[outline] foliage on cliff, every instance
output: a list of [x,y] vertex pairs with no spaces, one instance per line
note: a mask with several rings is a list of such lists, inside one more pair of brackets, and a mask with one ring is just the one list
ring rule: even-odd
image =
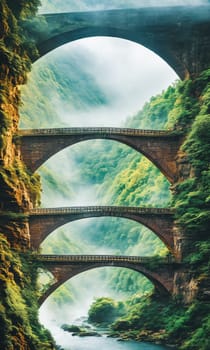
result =
[[15,1],[9,0],[1,0],[0,5],[0,109],[0,175],[1,201],[0,206],[1,212],[7,219],[1,216],[0,235],[0,331],[0,348],[7,350],[38,350],[45,350],[54,348],[52,337],[38,322],[38,314],[36,276],[36,267],[32,267],[30,255],[20,253],[28,244],[28,234],[25,221],[13,212],[21,212],[29,206],[30,202],[36,203],[39,190],[38,177],[27,174],[25,168],[21,162],[17,148],[14,142],[14,135],[17,129],[19,119],[18,108],[20,101],[19,85],[26,82],[26,77],[31,65],[31,59],[36,53],[35,46],[26,40],[27,33],[23,28],[22,23],[25,18],[35,13],[39,1],[35,0],[29,1],[19,0]]
[[192,242],[192,252],[186,259],[194,266],[197,275],[204,278],[204,274],[209,272],[209,256],[210,252],[209,229],[209,211],[210,207],[209,203],[210,193],[209,185],[210,175],[210,166],[209,162],[210,156],[210,140],[209,136],[210,128],[210,69],[202,73],[198,78],[193,81],[188,81],[182,84],[180,92],[181,95],[176,107],[180,110],[182,107],[182,113],[177,113],[176,123],[178,127],[182,129],[186,136],[182,149],[186,152],[188,159],[192,167],[192,173],[190,177],[176,186],[173,203],[176,209],[178,222],[185,233]]
[[1,345],[2,349],[9,350],[35,350],[39,349],[41,350],[52,349],[52,341],[50,336],[46,330],[38,323],[38,310],[36,288],[36,267],[32,262],[32,258],[27,254],[20,254],[11,249],[9,244],[3,234],[0,234],[0,301],[0,331]]
[[116,336],[144,341],[157,341],[165,343],[176,344],[180,349],[187,350],[208,350],[210,345],[209,338],[210,332],[209,315],[210,309],[209,304],[206,304],[196,301],[189,306],[180,305],[176,300],[171,300],[161,299],[159,295],[153,295],[142,297],[135,296],[125,302],[125,307],[127,311],[127,315],[120,318],[111,325],[112,334]]
[[[28,205],[25,203],[32,201],[35,205],[38,201],[37,195],[38,191],[38,184],[37,177],[30,177],[26,172],[24,167],[20,162],[16,146],[13,141],[14,133],[16,132],[19,119],[18,110],[20,103],[20,96],[19,85],[26,83],[27,74],[30,69],[31,63],[31,58],[35,57],[37,53],[34,44],[28,40],[27,33],[23,28],[22,23],[25,17],[34,14],[40,1],[34,0],[29,3],[28,1],[10,1],[2,0],[0,4],[0,81],[1,85],[0,90],[0,179],[1,186],[4,191],[5,200],[1,204],[1,209],[8,210],[21,210]],[[27,195],[27,190],[33,193],[30,200],[29,192]]]
[[[17,1],[2,0],[0,4],[0,31],[1,35],[0,39],[1,71],[1,79],[7,81],[3,87],[5,90],[5,94],[10,87],[8,84],[9,82],[12,86],[16,86],[25,82],[27,73],[30,70],[31,60],[37,54],[36,49],[30,42],[26,41],[26,33],[23,29],[21,22],[27,16],[33,15],[37,11],[38,0],[24,1],[17,0]],[[19,96],[16,96],[17,102]],[[7,93],[4,98],[8,97]]]

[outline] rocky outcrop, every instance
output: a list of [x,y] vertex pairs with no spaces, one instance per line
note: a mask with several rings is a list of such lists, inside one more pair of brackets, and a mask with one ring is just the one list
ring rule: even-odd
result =
[[15,217],[14,213],[23,213],[36,205],[39,197],[40,188],[38,176],[30,176],[27,172],[25,166],[21,161],[20,154],[14,139],[14,135],[16,134],[19,120],[18,107],[18,102],[20,98],[20,93],[18,88],[9,82],[7,75],[0,80],[3,87],[7,84],[7,88],[3,89],[1,98],[0,113],[2,119],[1,124],[1,136],[0,159],[0,183],[1,193],[0,214],[1,218],[0,223],[0,230],[5,233],[5,235],[12,246],[19,247],[29,247],[29,234],[28,225],[24,219],[25,218]]
[[174,295],[180,297],[182,301],[186,304],[190,304],[195,298],[198,292],[198,284],[196,279],[193,273],[188,270],[185,271],[181,271],[177,273],[175,273],[174,282]]

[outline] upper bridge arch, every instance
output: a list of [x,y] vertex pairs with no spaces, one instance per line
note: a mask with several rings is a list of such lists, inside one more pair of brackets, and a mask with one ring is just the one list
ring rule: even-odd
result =
[[209,65],[210,53],[210,32],[209,27],[210,9],[209,5],[203,6],[191,6],[147,8],[99,11],[94,11],[73,13],[49,14],[38,17],[41,25],[32,30],[39,50],[40,57],[62,45],[83,38],[98,36],[107,36],[125,39],[138,43],[144,46],[157,54],[162,58],[171,66],[181,79],[198,74]]

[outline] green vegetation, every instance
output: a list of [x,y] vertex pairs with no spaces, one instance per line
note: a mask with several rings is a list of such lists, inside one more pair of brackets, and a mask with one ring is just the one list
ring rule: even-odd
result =
[[165,343],[165,342],[179,346],[184,344],[179,348],[185,350],[189,349],[195,350],[199,349],[206,350],[209,348],[209,334],[210,330],[209,323],[209,314],[210,308],[208,304],[203,304],[197,301],[190,306],[189,307],[185,306],[180,307],[176,300],[161,300],[159,296],[154,295],[148,296],[142,297],[143,298],[134,297],[125,302],[125,306],[127,309],[127,316],[120,318],[111,325],[111,334],[114,336],[119,336],[125,339],[135,339],[143,341],[157,341]]
[[43,350],[52,349],[52,340],[50,335],[38,322],[38,307],[37,300],[38,300],[36,292],[37,288],[36,284],[37,268],[32,262],[32,257],[28,254],[20,254],[11,249],[7,240],[3,234],[0,234],[0,288],[0,311],[0,328],[1,348],[7,350],[8,349],[14,350],[18,349],[23,350],[27,349],[34,350],[38,349]]
[[[97,85],[92,76],[83,69],[81,69],[81,64],[85,65],[85,61],[81,54],[78,56],[71,53],[71,59],[70,61],[68,55],[60,56],[59,52],[53,54],[49,54],[47,60],[45,58],[37,61],[34,65],[32,70],[29,75],[27,85],[22,87],[22,106],[20,107],[21,119],[21,126],[29,128],[42,128],[50,125],[52,127],[71,126],[69,121],[71,114],[75,114],[75,110],[80,111],[88,110],[92,104],[95,107],[106,104],[106,98]],[[51,85],[51,89],[49,89],[49,81]],[[36,99],[31,97],[36,96]]]
[[[210,191],[209,187],[210,171],[209,165],[210,147],[210,140],[209,136],[210,126],[210,120],[209,116],[210,110],[209,96],[210,92],[210,69],[200,75],[195,81],[191,81],[185,84],[192,87],[190,89],[192,98],[186,113],[190,114],[190,110],[198,112],[194,116],[194,121],[190,116],[190,122],[183,124],[182,117],[180,123],[180,114],[177,119],[177,124],[181,123],[183,129],[188,131],[191,124],[190,132],[187,131],[187,135],[182,148],[188,156],[188,160],[192,167],[191,176],[181,183],[177,185],[173,201],[177,213],[177,217],[180,225],[189,238],[193,240],[194,245],[192,253],[185,258],[194,266],[197,275],[201,277],[202,273],[208,273],[209,269],[209,262],[210,244],[208,232],[209,230],[209,205]],[[183,99],[185,97],[181,89]],[[189,90],[185,93],[189,96]],[[194,96],[197,96],[196,101]]]
[[39,202],[39,175],[30,176],[26,171],[24,166],[20,160],[16,146],[13,142],[13,136],[17,129],[19,116],[18,109],[20,102],[20,96],[19,85],[25,83],[31,64],[31,58],[36,56],[37,52],[33,44],[28,40],[26,31],[23,27],[24,20],[36,12],[39,1],[35,0],[29,1],[19,0],[15,1],[9,0],[1,0],[0,5],[0,86],[0,175],[1,197],[1,213],[5,216],[1,216],[0,239],[0,348],[6,350],[44,350],[56,348],[50,333],[39,324],[38,319],[37,288],[36,284],[37,274],[37,267],[33,265],[30,254],[23,253],[29,244],[25,224],[25,216],[21,213],[28,208],[30,201],[35,204]]
[[96,300],[92,303],[88,312],[88,320],[90,323],[97,324],[109,324],[113,322],[116,318],[121,316],[123,315],[125,311],[124,306],[122,302],[117,302],[110,298],[105,297],[101,297]]
[[79,326],[73,325],[64,324],[60,327],[65,331],[72,332],[81,332],[82,330]]
[[18,189],[27,190],[31,193],[31,199],[36,205],[39,201],[38,194],[40,190],[38,176],[31,177],[26,171],[17,156],[17,151],[14,150],[13,139],[13,135],[17,129],[18,121],[19,117],[18,112],[18,108],[20,104],[20,92],[18,86],[25,83],[31,66],[31,59],[37,56],[36,48],[33,43],[27,38],[27,32],[23,27],[23,22],[27,16],[34,14],[39,3],[37,0],[30,1],[30,5],[27,1],[10,1],[2,0],[0,6],[0,30],[1,34],[0,41],[0,55],[1,59],[0,66],[0,81],[1,83],[0,94],[0,179],[1,185],[8,197],[4,202],[4,209],[10,210],[9,206],[14,201],[13,209],[19,210],[27,205],[23,201],[23,196],[19,195]]

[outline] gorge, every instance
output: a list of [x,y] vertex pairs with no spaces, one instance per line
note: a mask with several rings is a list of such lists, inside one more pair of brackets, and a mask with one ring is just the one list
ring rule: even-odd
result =
[[[136,340],[142,330],[165,331],[160,341],[174,343],[182,349],[208,349],[209,345],[209,238],[208,234],[209,212],[209,75],[208,46],[210,42],[209,19],[210,5],[188,8],[159,9],[155,17],[156,32],[159,17],[161,21],[160,31],[167,27],[174,38],[173,44],[181,49],[175,60],[169,46],[170,58],[166,49],[168,44],[159,32],[161,43],[153,36],[152,43],[166,52],[167,60],[175,68],[178,61],[177,70],[183,80],[175,83],[161,94],[154,97],[135,115],[128,118],[123,124],[117,126],[126,145],[111,141],[105,138],[119,140],[119,136],[114,136],[103,125],[87,125],[94,128],[90,137],[82,135],[83,142],[69,148],[59,154],[61,161],[51,159],[39,169],[39,175],[32,172],[25,159],[31,160],[32,151],[36,154],[45,147],[49,129],[44,135],[39,147],[33,145],[36,136],[40,137],[41,128],[54,128],[59,150],[71,144],[68,128],[72,128],[70,114],[85,105],[84,111],[91,104],[106,106],[109,97],[96,83],[89,72],[80,70],[85,59],[74,54],[70,63],[64,58],[59,61],[58,56],[42,58],[35,63],[26,86],[21,88],[24,105],[20,107],[20,86],[26,82],[26,76],[34,62],[44,53],[43,47],[48,50],[72,40],[86,36],[108,34],[132,40],[132,35],[138,32],[137,20],[133,20],[130,35],[125,33],[127,26],[125,18],[130,21],[131,12],[109,12],[109,16],[115,16],[116,27],[108,28],[106,10],[99,21],[94,13],[64,14],[58,28],[48,33],[45,29],[51,26],[54,16],[28,18],[36,13],[38,1],[14,3],[4,0],[1,5],[2,36],[1,41],[1,196],[1,268],[0,272],[1,290],[1,340],[3,349],[51,349],[56,347],[50,335],[38,322],[38,301],[41,294],[36,278],[43,267],[36,251],[42,242],[42,253],[47,255],[74,256],[100,255],[104,255],[149,257],[155,251],[154,262],[149,262],[154,270],[159,268],[161,256],[171,259],[169,252],[161,241],[152,232],[141,226],[136,218],[128,221],[128,208],[149,209],[151,216],[146,223],[142,217],[141,224],[163,235],[162,229],[155,230],[151,220],[156,224],[155,209],[171,207],[175,214],[171,230],[173,238],[166,244],[174,254],[180,267],[178,273],[174,267],[171,292],[172,297],[162,297],[156,292],[146,297],[145,292],[151,292],[152,287],[147,279],[140,278],[138,273],[116,268],[99,269],[98,273],[106,285],[113,284],[123,298],[131,299],[127,304],[127,315],[116,321],[114,325],[115,331],[131,333]],[[40,175],[43,189],[42,205],[52,211],[54,206],[59,207],[59,200],[63,206],[79,207],[77,203],[72,205],[70,197],[74,198],[75,182],[69,183],[69,179],[65,172],[75,174],[82,181],[80,203],[87,210],[92,203],[82,203],[83,195],[92,200],[86,184],[95,184],[94,190],[97,194],[94,206],[101,209],[103,204],[108,209],[113,206],[125,208],[125,215],[115,219],[112,211],[109,218],[97,219],[85,214],[84,224],[79,228],[76,222],[61,228],[43,241],[38,238],[37,243],[31,236],[31,218],[40,205]],[[128,136],[123,135],[125,128],[130,131],[150,129],[154,132],[171,133],[178,142],[171,156],[172,166],[167,178],[171,183],[171,195],[169,191],[169,183],[155,166],[137,152],[128,148]],[[50,308],[57,303],[56,308],[75,298],[75,291],[65,285],[49,302]],[[158,137],[153,135],[153,139],[145,141],[151,155],[139,148],[149,159],[154,157],[153,147]],[[138,10],[132,9],[133,19],[146,13],[150,19],[156,9]],[[66,110],[73,106],[65,120],[58,117],[59,105],[64,102]],[[53,90],[61,95],[61,100],[49,97]],[[163,16],[171,11],[174,15],[167,17],[166,24],[162,22]],[[54,31],[67,30],[68,35],[61,35]],[[59,76],[56,65],[64,68]],[[99,157],[93,157],[93,150],[99,151]],[[173,10],[179,14],[177,25]],[[21,113],[21,130],[17,127]],[[40,230],[40,235],[44,234],[45,223]],[[59,216],[62,225],[68,221]],[[42,44],[43,36],[50,45]],[[148,40],[151,40],[152,32],[148,30]],[[100,127],[101,137],[97,133],[96,127]],[[136,301],[130,297],[137,292]],[[186,16],[191,18],[189,28]],[[80,165],[80,174],[74,169]],[[56,35],[56,39],[49,36],[52,32]],[[51,152],[52,142],[46,152]],[[169,162],[161,155],[161,161]],[[160,160],[157,153],[155,164]],[[96,136],[105,140],[94,140]],[[141,134],[139,141],[146,137]],[[181,37],[182,42],[174,40]],[[163,175],[167,173],[165,165]],[[156,315],[159,309],[159,321]],[[39,231],[36,226],[34,234]],[[75,95],[83,95],[81,99]]]

